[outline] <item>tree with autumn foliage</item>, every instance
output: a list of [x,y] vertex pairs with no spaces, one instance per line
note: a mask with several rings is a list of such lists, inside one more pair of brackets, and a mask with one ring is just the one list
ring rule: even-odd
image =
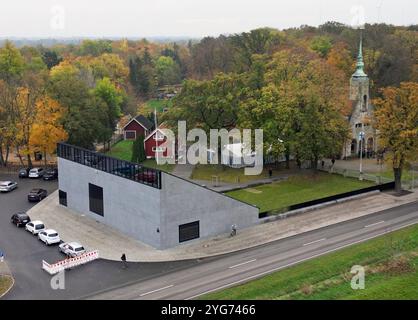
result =
[[36,115],[31,130],[29,144],[34,152],[35,151],[42,152],[46,166],[47,160],[47,154],[51,155],[51,154],[55,153],[57,143],[61,141],[65,141],[69,136],[62,126],[61,121],[65,112],[64,108],[56,101],[46,96],[38,100],[36,104]]
[[395,181],[395,190],[401,193],[402,187],[401,183],[403,170],[408,163],[418,159],[418,83],[414,82],[403,82],[399,88],[393,87],[389,87],[382,89],[382,98],[375,99],[374,103],[376,107],[375,116],[376,126],[379,131],[379,139],[381,146],[387,150],[388,159],[393,169]]

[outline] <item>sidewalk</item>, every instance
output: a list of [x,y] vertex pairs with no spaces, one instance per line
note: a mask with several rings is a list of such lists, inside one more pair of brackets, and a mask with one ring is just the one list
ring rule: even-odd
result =
[[171,173],[172,174],[181,178],[189,180],[192,174],[194,167],[194,165],[188,164],[177,164]]
[[41,220],[49,227],[56,229],[65,241],[77,241],[81,243],[89,250],[99,249],[101,259],[119,260],[122,253],[126,253],[128,261],[139,261],[146,262],[169,261],[192,259],[207,257],[236,251],[249,248],[305,232],[370,214],[411,202],[418,201],[418,189],[414,193],[401,197],[396,197],[386,193],[381,193],[364,198],[335,205],[272,222],[260,224],[243,230],[238,229],[238,235],[232,239],[227,234],[182,245],[166,250],[158,250],[124,235],[116,230],[87,217],[79,215],[64,207],[58,205],[58,192],[56,192],[31,209],[28,213],[33,220],[37,219]]
[[230,183],[220,182],[215,185],[215,184],[209,181],[203,180],[190,180],[190,181],[206,187],[212,190],[223,193],[239,189],[244,189],[265,184],[268,184],[279,181],[287,180],[290,177],[287,175],[283,175],[275,177],[261,179],[243,183]]

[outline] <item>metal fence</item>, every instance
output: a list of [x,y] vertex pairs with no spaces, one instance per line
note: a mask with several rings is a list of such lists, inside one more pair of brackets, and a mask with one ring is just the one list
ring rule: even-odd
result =
[[118,159],[102,154],[82,148],[62,143],[58,143],[57,153],[58,157],[84,165],[89,167],[115,175],[155,188],[161,189],[161,171],[156,169],[144,167],[142,165]]
[[[407,190],[412,190],[410,189],[418,188],[418,168],[414,167],[409,170],[407,169],[403,169],[402,183],[402,187]],[[343,175],[345,177],[349,177],[359,179],[360,177],[360,172],[358,171],[345,169],[335,168],[319,168],[319,170],[330,173]],[[395,179],[385,177],[378,173],[363,173],[362,175],[364,180],[370,181],[375,183],[379,185],[379,184],[383,184],[391,182]]]
[[[339,174],[344,176],[345,177],[360,179],[360,172],[358,171],[346,169],[336,168],[330,167],[332,168],[326,169],[328,168],[319,168],[320,171],[324,171],[333,174]],[[362,175],[363,179],[369,181],[373,182],[377,184],[383,184],[388,183],[393,181],[393,179],[390,179],[382,176],[378,174],[374,174],[364,173]]]

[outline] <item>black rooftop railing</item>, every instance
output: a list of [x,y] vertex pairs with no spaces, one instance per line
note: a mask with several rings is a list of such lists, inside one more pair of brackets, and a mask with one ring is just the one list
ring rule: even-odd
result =
[[82,148],[64,143],[58,143],[57,148],[57,153],[58,157],[71,161],[102,171],[118,176],[146,185],[154,188],[161,189],[161,171],[156,169],[144,167],[142,165],[122,160]]

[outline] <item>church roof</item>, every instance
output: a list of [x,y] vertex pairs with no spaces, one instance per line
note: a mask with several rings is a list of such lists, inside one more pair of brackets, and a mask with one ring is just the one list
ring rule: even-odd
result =
[[363,49],[363,41],[362,34],[361,32],[360,40],[359,49],[356,66],[356,70],[354,74],[353,75],[354,78],[357,78],[368,77],[366,73],[364,71]]

